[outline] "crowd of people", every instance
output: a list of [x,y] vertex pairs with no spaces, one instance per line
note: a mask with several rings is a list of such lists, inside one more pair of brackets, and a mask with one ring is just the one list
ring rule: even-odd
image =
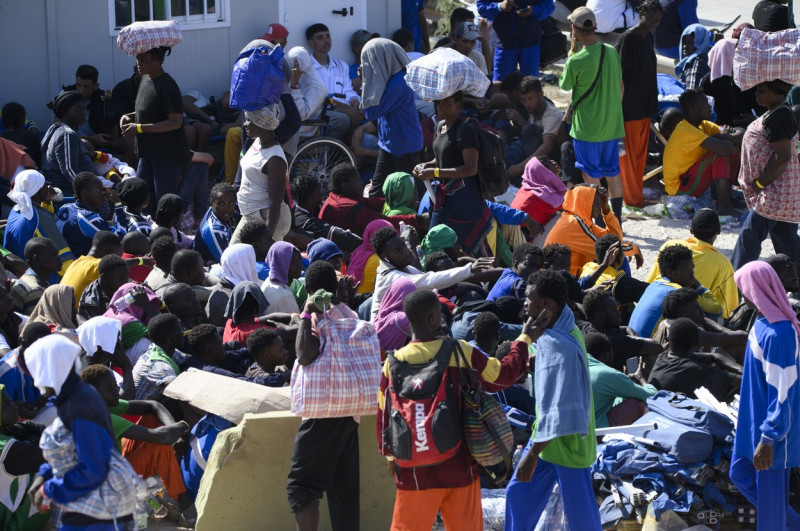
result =
[[[645,0],[613,19],[582,6],[570,13],[571,48],[558,84],[573,95],[565,112],[545,96],[539,73],[541,23],[554,13],[554,2],[477,1],[477,13],[459,7],[450,15],[451,33],[431,49],[421,2],[403,2],[403,26],[389,40],[363,29],[350,36],[356,64],[330,55],[332,31],[321,23],[304,29],[308,44],[285,52],[286,79],[279,101],[256,110],[231,110],[228,91],[215,101],[195,91],[183,92],[165,69],[171,49],[162,47],[137,55],[134,74],[110,91],[100,90],[97,69],[85,64],[49,105],[56,120],[41,134],[18,103],[2,108],[0,171],[8,193],[0,262],[0,425],[0,523],[5,530],[39,529],[48,521],[62,529],[125,530],[141,507],[137,476],[161,478],[170,516],[188,526],[197,518],[194,503],[214,440],[232,422],[165,395],[168,385],[190,368],[273,388],[293,385],[322,358],[350,354],[383,362],[377,387],[378,449],[388,460],[397,486],[391,529],[430,531],[439,513],[448,530],[482,530],[481,485],[492,479],[442,413],[426,433],[428,380],[397,380],[428,366],[436,401],[462,408],[469,379],[500,402],[523,454],[506,487],[506,530],[533,530],[558,482],[570,529],[601,529],[590,469],[596,458],[595,428],[632,424],[646,412],[645,400],[661,389],[691,395],[702,386],[723,403],[739,395],[739,418],[730,475],[737,488],[758,510],[758,529],[779,529],[798,523],[788,503],[788,469],[800,465],[800,432],[791,422],[798,395],[800,206],[797,109],[785,103],[792,87],[781,80],[766,80],[749,93],[737,89],[730,69],[738,35],[720,40],[695,20],[682,28],[675,74],[685,88],[678,105],[659,112],[655,51],[674,47],[655,42],[669,3]],[[358,416],[303,418],[296,435],[287,481],[288,506],[302,531],[318,528],[320,498],[327,496],[333,530],[359,530],[359,439]],[[663,139],[664,192],[698,199],[686,238],[666,241],[650,265],[623,230],[623,206],[644,207],[643,182],[653,127]],[[482,96],[457,91],[432,103],[421,100],[404,78],[409,62],[443,47],[456,49],[496,83]],[[287,162],[324,116],[325,133],[351,145],[359,165],[339,164],[323,181],[310,174],[287,180]],[[496,134],[504,146],[510,190],[503,198],[486,194],[482,179],[483,134]],[[719,217],[744,214],[743,225],[731,260],[713,245],[724,229]],[[218,182],[209,182],[211,133],[225,135],[225,170]],[[244,48],[285,46],[289,28],[274,24]],[[616,47],[603,43],[598,32],[624,30]],[[777,254],[760,261],[761,243],[770,236]],[[438,452],[421,466],[410,446]],[[635,279],[630,269],[649,268],[646,280]],[[352,332],[346,346],[330,334]],[[410,422],[398,405],[410,399]]]

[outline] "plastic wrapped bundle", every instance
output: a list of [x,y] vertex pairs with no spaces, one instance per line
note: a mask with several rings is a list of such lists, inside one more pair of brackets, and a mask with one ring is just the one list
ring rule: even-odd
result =
[[484,97],[490,85],[490,80],[471,59],[450,48],[441,48],[410,63],[406,67],[405,81],[408,86],[423,99],[429,101],[445,99],[460,91],[475,97]]
[[117,46],[125,53],[131,57],[159,47],[172,47],[180,43],[182,39],[181,31],[176,21],[158,21],[151,21],[135,22],[123,28],[117,36]]
[[766,33],[755,29],[745,28],[741,33],[734,57],[733,68],[733,75],[735,83],[744,91],[749,89],[760,83],[779,79],[794,85],[800,85],[800,62],[797,57],[800,52],[800,29],[791,29],[778,32]]

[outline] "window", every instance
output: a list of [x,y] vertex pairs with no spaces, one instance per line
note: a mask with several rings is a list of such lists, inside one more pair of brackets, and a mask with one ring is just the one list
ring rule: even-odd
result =
[[162,20],[173,20],[177,21],[182,30],[230,26],[229,9],[230,0],[109,0],[109,11],[110,33],[113,37],[121,28],[135,21]]

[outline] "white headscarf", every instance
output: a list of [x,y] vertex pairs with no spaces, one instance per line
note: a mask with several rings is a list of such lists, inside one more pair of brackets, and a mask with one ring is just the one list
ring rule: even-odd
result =
[[122,325],[121,321],[102,316],[97,316],[85,322],[76,329],[81,347],[90,356],[94,355],[99,348],[108,353],[113,354],[120,336]]
[[53,333],[34,342],[25,352],[25,359],[27,367],[37,388],[44,393],[47,387],[54,388],[56,395],[60,394],[62,386],[71,372],[78,372],[81,368],[79,357],[82,348],[63,335]]
[[238,243],[229,246],[222,254],[220,262],[222,269],[222,276],[235,285],[245,281],[259,283],[258,273],[256,267],[256,259],[254,250],[251,245]]
[[45,179],[43,175],[35,170],[25,170],[18,173],[14,179],[14,187],[7,195],[12,201],[16,203],[21,214],[26,220],[31,220],[34,212],[31,197],[37,193],[45,184]]
[[390,78],[399,71],[403,70],[410,61],[406,52],[397,43],[385,38],[375,38],[367,42],[361,52],[361,59],[363,80],[361,105],[364,110],[379,104]]
[[277,104],[271,104],[253,111],[249,111],[245,110],[245,117],[256,125],[268,131],[273,131],[280,125],[281,109],[280,105],[276,103]]

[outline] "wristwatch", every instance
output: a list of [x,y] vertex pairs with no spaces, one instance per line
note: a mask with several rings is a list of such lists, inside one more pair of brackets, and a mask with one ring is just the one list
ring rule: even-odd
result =
[[213,122],[217,120],[216,119],[214,115],[209,115],[209,121]]

